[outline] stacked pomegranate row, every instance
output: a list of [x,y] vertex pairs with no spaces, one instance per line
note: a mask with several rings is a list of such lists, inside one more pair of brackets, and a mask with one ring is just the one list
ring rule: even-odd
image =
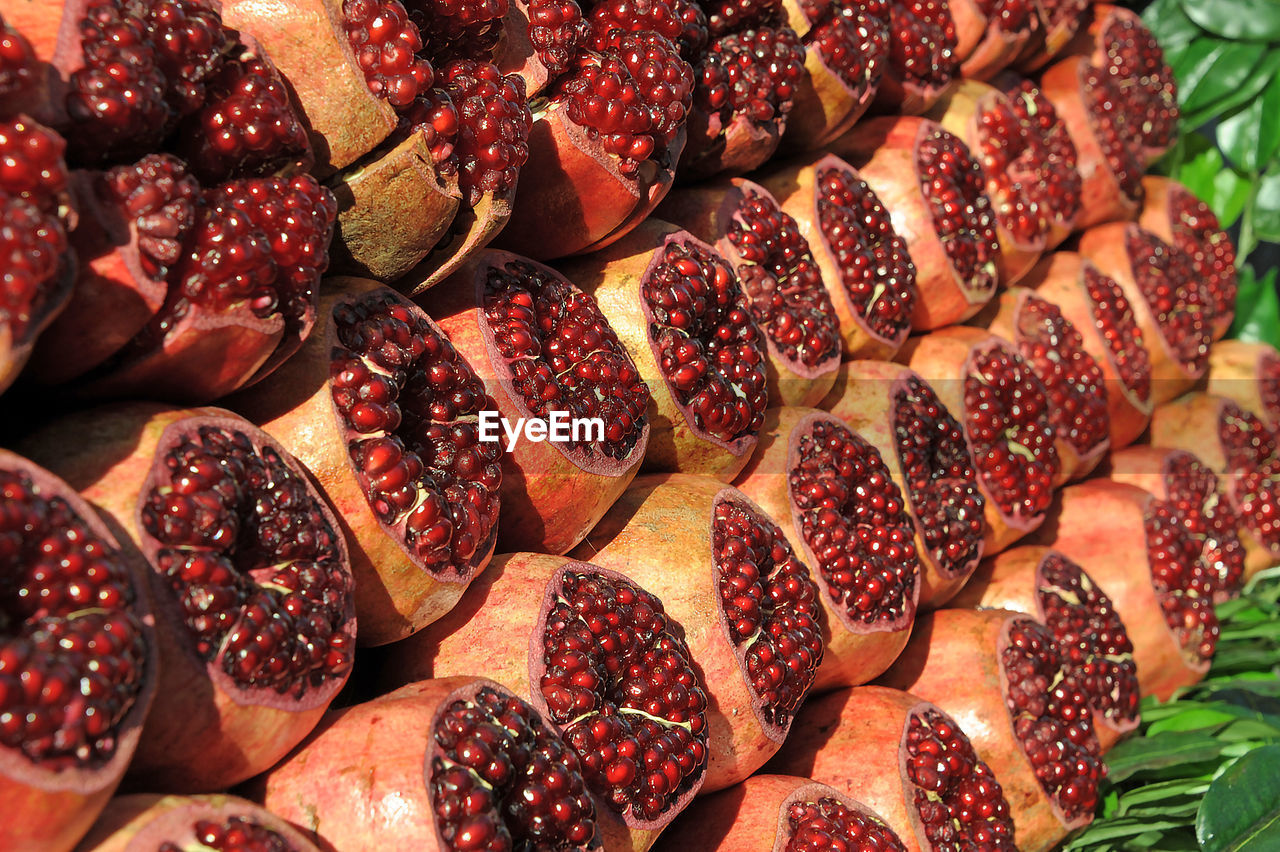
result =
[[[1234,299],[1234,251],[1209,209],[1179,185],[1141,173],[1173,137],[1177,100],[1157,45],[1131,13],[1068,3],[674,3],[312,3],[74,2],[57,22],[0,0],[0,144],[9,156],[0,177],[9,249],[4,376],[28,369],[0,405],[36,402],[0,455],[4,636],[0,640],[0,800],[28,818],[0,827],[0,847],[23,849],[772,849],[1048,849],[1093,816],[1105,749],[1136,726],[1139,695],[1166,696],[1205,673],[1217,633],[1213,607],[1259,568],[1279,562],[1280,356],[1271,347],[1224,341]],[[55,417],[42,390],[54,384],[75,409]]]

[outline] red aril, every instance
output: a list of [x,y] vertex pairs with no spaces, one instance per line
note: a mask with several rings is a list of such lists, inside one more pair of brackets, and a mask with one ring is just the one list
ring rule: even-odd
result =
[[980,489],[961,427],[934,392],[916,373],[896,363],[858,360],[843,364],[835,390],[821,405],[876,448],[899,489],[906,498],[906,507],[912,518],[921,577],[920,610],[940,608],[965,584],[983,554],[985,496]]
[[1042,22],[1037,12],[1035,0],[952,0],[949,4],[955,21],[958,38],[955,54],[960,63],[958,75],[968,80],[989,80],[1017,59],[1039,33]]
[[1034,9],[1038,22],[1033,27],[1032,35],[1013,65],[1021,73],[1032,74],[1059,56],[1067,47],[1083,23],[1087,22],[1089,15],[1087,11],[1092,0],[1034,0]]
[[1210,394],[1230,398],[1245,410],[1258,417],[1274,430],[1280,427],[1280,352],[1271,344],[1264,342],[1249,342],[1233,339],[1216,342],[1210,350],[1206,389]]
[[951,82],[960,68],[956,52],[958,34],[949,3],[938,0],[886,0],[889,34],[889,59],[875,99],[875,111],[884,113],[921,114],[927,111]]
[[206,849],[221,852],[248,852],[253,849],[271,852],[319,852],[319,848],[298,829],[265,809],[247,800],[224,794],[196,796],[134,794],[113,798],[80,847],[95,852],[179,852],[189,849]]
[[795,552],[811,567],[824,614],[825,654],[815,682],[815,690],[866,683],[886,668],[905,644],[919,599],[920,572],[911,518],[897,484],[877,449],[831,415],[811,408],[769,408],[756,453],[734,484],[764,509],[785,533]]

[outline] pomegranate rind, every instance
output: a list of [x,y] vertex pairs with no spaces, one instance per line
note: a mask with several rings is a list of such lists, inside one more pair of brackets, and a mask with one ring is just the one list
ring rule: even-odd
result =
[[[294,475],[307,480],[307,472],[271,437],[231,411],[218,408],[177,409],[153,403],[124,403],[81,411],[49,424],[30,438],[30,451],[60,468],[85,499],[98,508],[133,545],[148,565],[148,590],[154,607],[160,671],[157,693],[128,773],[131,790],[163,789],[173,792],[209,792],[225,789],[269,768],[311,731],[347,680],[347,672],[298,697],[239,685],[222,668],[222,654],[207,662],[198,656],[179,601],[155,561],[158,544],[146,531],[141,516],[149,495],[172,480],[164,460],[171,449],[204,425],[246,435],[256,448],[271,446]],[[312,495],[333,532],[340,564],[349,564],[337,519],[313,489]],[[348,599],[342,633],[353,642],[357,627],[351,603]]]
[[[952,609],[998,609],[1024,613],[1047,625],[1040,592],[1048,586],[1043,574],[1044,562],[1052,556],[1065,557],[1051,548],[1035,545],[1024,545],[1007,550],[981,563],[969,583],[952,602]],[[1092,706],[1092,716],[1101,751],[1105,753],[1121,739],[1136,730],[1141,720],[1140,713],[1124,718],[1108,715]],[[1093,584],[1092,578],[1079,565],[1082,580]]]
[[145,671],[140,689],[131,708],[119,724],[114,755],[100,766],[68,768],[56,771],[44,769],[16,750],[0,747],[0,805],[10,814],[22,814],[21,818],[0,821],[0,847],[21,852],[49,852],[72,849],[104,809],[120,783],[134,755],[157,688],[158,646],[143,562],[133,550],[123,550],[112,526],[70,484],[30,460],[0,447],[0,468],[25,474],[42,491],[61,498],[93,534],[118,554],[133,581],[136,597],[132,608],[141,625],[146,649]]
[[[869,820],[880,823],[894,839],[898,839],[886,819],[867,806],[832,786],[796,776],[765,774],[754,775],[732,789],[701,797],[682,813],[655,846],[655,852],[677,852],[694,848],[703,852],[786,852],[792,834],[787,811],[794,804],[831,798]],[[898,852],[907,848],[899,841],[897,846],[887,847],[886,852]]]
[[735,111],[727,125],[723,124],[721,114],[710,114],[694,100],[687,124],[688,140],[678,161],[676,172],[681,183],[693,183],[721,175],[738,175],[752,172],[769,161],[777,153],[788,116],[762,125],[741,111]]
[[[519,440],[513,450],[502,453],[503,481],[500,493],[504,511],[498,530],[498,547],[506,551],[519,549],[556,554],[566,553],[583,539],[632,482],[643,460],[648,443],[650,425],[646,420],[632,449],[623,459],[589,455],[579,448],[562,442]],[[502,419],[515,425],[520,419],[537,418],[513,384],[511,365],[501,357],[484,309],[488,270],[501,269],[510,263],[528,264],[544,274],[579,289],[550,267],[508,252],[485,249],[439,287],[418,300],[480,376]]]
[[1011,65],[1021,73],[1030,75],[1043,68],[1062,54],[1076,34],[1079,28],[1088,18],[1086,11],[1091,0],[1055,0],[1055,10],[1046,9],[1045,0],[1035,0],[1034,7],[1038,22],[1031,38]]
[[[323,280],[318,315],[323,318],[323,328],[313,333],[297,354],[270,376],[227,401],[228,405],[270,434],[307,469],[332,508],[349,548],[355,584],[355,608],[361,627],[357,638],[361,645],[381,645],[404,638],[443,616],[455,605],[473,578],[482,570],[492,556],[496,541],[496,529],[491,530],[461,574],[442,578],[429,574],[405,547],[403,532],[382,522],[372,510],[350,458],[342,420],[333,401],[330,385],[332,349],[338,343],[333,313],[339,307],[381,293],[425,317],[420,308],[406,298],[372,280],[338,276]],[[428,325],[447,340],[447,336],[428,318]]]
[[[1093,266],[1092,262],[1073,252],[1056,251],[1043,258],[1019,283],[1058,308],[1066,319],[1081,333],[1085,349],[1102,369],[1107,392],[1110,446],[1113,451],[1132,444],[1146,430],[1154,405],[1149,392],[1145,399],[1121,378],[1121,372],[1107,338],[1107,332],[1101,328],[1086,283],[1086,270]],[[1146,344],[1142,329],[1137,326],[1136,312],[1130,307],[1136,321],[1130,332],[1130,342],[1141,349]]]
[[319,852],[319,847],[306,838],[299,830],[274,814],[247,800],[224,794],[193,796],[147,794],[131,794],[113,798],[80,846],[98,852],[152,852],[168,842],[183,848],[196,848],[200,845],[194,827],[197,821],[208,820],[220,825],[232,818],[242,818],[278,834],[290,847],[291,852]]
[[716,505],[725,502],[738,505],[767,523],[770,517],[741,492],[714,479],[678,474],[660,474],[640,476],[571,555],[623,574],[660,598],[668,614],[686,628],[685,638],[706,682],[708,698],[709,760],[703,794],[736,785],[760,768],[784,744],[793,716],[782,726],[766,719],[748,678],[745,659],[748,641],[737,647],[732,639],[719,588],[719,571],[712,538]]
[[[268,773],[251,782],[244,794],[298,827],[321,848],[369,852],[385,851],[388,837],[395,837],[398,844],[425,852],[450,852],[455,848],[442,837],[437,827],[429,774],[436,751],[434,735],[440,717],[455,700],[470,700],[484,688],[503,694],[509,691],[498,682],[473,675],[414,682],[373,700],[329,713],[314,734]],[[544,731],[554,730],[543,718]],[[316,784],[322,777],[331,783]]]
[[934,329],[954,324],[975,315],[994,295],[996,288],[996,263],[981,276],[990,280],[963,280],[948,257],[934,225],[934,216],[920,184],[917,165],[917,148],[925,137],[947,130],[931,120],[913,116],[884,116],[859,123],[848,133],[832,141],[829,151],[850,163],[871,187],[889,212],[894,229],[904,239],[917,271],[918,294],[912,319],[912,329],[917,331]]
[[[643,297],[643,286],[654,268],[663,262],[666,245],[688,243],[719,257],[712,247],[676,226],[651,217],[623,239],[604,250],[583,258],[563,261],[555,266],[582,291],[592,296],[630,354],[652,394],[648,415],[651,433],[641,470],[649,472],[675,472],[707,475],[728,482],[747,464],[758,441],[758,432],[747,432],[730,441],[722,440],[699,427],[690,408],[677,402],[670,381],[661,369],[657,345],[649,333],[653,316]],[[762,363],[766,347],[759,342]]]
[[[861,179],[860,172],[838,157],[828,154],[812,162],[776,167],[756,177],[760,184],[774,195],[782,209],[796,220],[809,244],[839,321],[843,344],[843,360],[891,359],[904,343],[911,330],[906,322],[893,337],[886,337],[870,327],[842,284],[841,266],[836,255],[822,231],[818,189],[820,176],[832,169],[850,173]],[[771,405],[812,405],[817,403],[776,398],[770,393]],[[916,302],[921,301],[921,293],[916,293]]]
[[[1092,822],[1092,810],[1068,820],[1055,800],[1045,792],[1015,732],[1005,697],[1010,687],[1000,654],[1008,642],[1008,631],[1018,619],[1032,620],[1026,614],[997,609],[985,610],[944,609],[920,617],[904,655],[878,682],[934,702],[953,719],[968,736],[979,757],[987,763],[1002,786],[1013,817],[1018,849],[1048,851],[1071,832]],[[1084,748],[1096,759],[1101,754],[1096,736]]]
[[973,556],[949,570],[944,570],[926,543],[923,532],[923,522],[917,513],[907,485],[895,435],[894,398],[912,377],[925,381],[917,374],[903,365],[885,361],[857,360],[843,364],[833,391],[819,406],[842,420],[847,426],[873,445],[880,454],[895,483],[906,498],[906,505],[911,515],[915,531],[915,544],[920,566],[920,593],[917,612],[924,612],[944,606],[965,586],[984,554],[985,541],[978,540]]
[[[399,684],[427,678],[455,678],[479,670],[517,696],[527,701],[545,720],[551,717],[539,683],[545,670],[543,644],[550,598],[556,594],[565,572],[574,571],[632,582],[616,571],[565,557],[531,553],[499,554],[470,588],[457,608],[426,629],[391,648],[384,662],[383,677],[385,684]],[[597,822],[606,850],[646,851],[675,816],[685,808],[702,787],[707,776],[705,763],[691,784],[658,820],[644,820],[619,814],[612,804],[592,793],[597,805]]]
[[258,0],[221,0],[221,15],[225,26],[252,35],[270,56],[281,76],[287,79],[294,100],[301,108],[313,150],[319,155],[316,170],[321,177],[350,165],[380,144],[396,127],[396,117],[390,105],[371,94],[345,32],[341,0],[288,0],[282,3],[265,3]]
[[1280,350],[1267,342],[1250,342],[1234,339],[1227,339],[1218,342],[1210,348],[1206,390],[1209,394],[1231,399],[1242,408],[1258,417],[1274,430],[1280,430],[1280,405],[1268,404],[1262,386],[1266,381],[1280,386]]
[[803,536],[802,513],[793,497],[788,480],[789,473],[799,465],[801,438],[811,433],[816,424],[825,421],[849,429],[838,417],[819,410],[789,407],[768,409],[756,452],[733,484],[763,509],[785,533],[793,550],[811,570],[825,617],[824,637],[825,652],[812,689],[814,693],[867,683],[888,668],[906,645],[918,604],[921,583],[918,562],[913,566],[911,588],[907,591],[904,612],[896,619],[871,626],[857,623],[833,601],[827,585],[816,568],[819,562]]
[[1141,690],[1166,702],[1179,687],[1197,683],[1208,672],[1209,660],[1192,663],[1179,646],[1166,621],[1152,580],[1143,520],[1155,498],[1137,486],[1095,478],[1063,489],[1059,497],[1059,510],[1033,537],[1035,543],[1052,547],[1084,567],[1111,599],[1125,626],[1135,649],[1134,654]]
[[[739,176],[690,187],[680,188],[668,195],[655,211],[654,215],[685,229],[714,248],[738,271],[745,262],[728,235],[737,221],[736,212],[744,197],[763,196],[788,213],[764,186]],[[839,345],[830,355],[811,366],[782,352],[767,332],[763,336],[768,352],[768,391],[771,404],[813,406],[829,392],[842,357]],[[820,253],[810,241],[810,249],[822,275],[824,288],[827,280]],[[833,298],[832,302],[843,321],[842,304]],[[806,224],[796,218],[802,232],[809,230]]]
[[[997,18],[984,15],[973,0],[950,0],[949,4],[956,24],[959,41],[955,54],[960,61],[959,76],[967,80],[988,80],[1013,63],[1034,39],[1039,30],[1039,20],[1032,12],[1021,29],[1014,31],[1005,30]],[[965,36],[966,30],[979,29],[978,37],[975,42]],[[975,17],[974,24],[967,20]]]

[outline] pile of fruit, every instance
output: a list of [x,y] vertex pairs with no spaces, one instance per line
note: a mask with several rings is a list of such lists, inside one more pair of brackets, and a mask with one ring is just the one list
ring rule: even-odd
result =
[[0,0],[0,589],[0,850],[772,850],[1049,850],[1094,817],[1106,750],[1138,726],[1140,695],[1167,696],[1205,675],[1219,634],[1214,607],[1280,557],[1280,352],[1227,339],[1235,298],[1235,250],[1209,208],[1179,184],[1143,172],[1175,140],[1176,87],[1158,44],[1133,12],[1080,0],[71,0]]

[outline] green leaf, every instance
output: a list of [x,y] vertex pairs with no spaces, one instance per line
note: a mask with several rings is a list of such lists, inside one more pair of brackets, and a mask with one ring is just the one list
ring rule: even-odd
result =
[[[1266,51],[1266,45],[1255,43],[1229,43],[1208,39],[1200,39],[1190,45],[1182,63],[1185,67],[1181,74],[1175,68],[1175,77],[1180,81],[1179,94],[1180,105],[1185,112],[1192,113],[1207,105],[1221,103],[1224,98],[1246,83]],[[1208,43],[1201,48],[1202,41]]]
[[1195,778],[1193,779],[1178,779],[1169,781],[1147,784],[1125,794],[1119,798],[1119,806],[1125,812],[1135,807],[1158,803],[1168,804],[1179,798],[1192,797],[1197,801],[1209,787],[1210,778]]
[[[1222,120],[1217,129],[1219,143],[1226,156],[1245,173],[1255,174],[1264,171],[1280,146],[1280,79],[1273,74],[1260,96]],[[1271,55],[1280,55],[1279,51]]]
[[1237,89],[1229,93],[1219,101],[1208,103],[1191,112],[1184,112],[1182,118],[1185,128],[1199,128],[1213,118],[1227,114],[1238,107],[1249,104],[1269,85],[1274,81],[1276,72],[1280,70],[1280,50],[1270,49],[1252,71],[1247,81]]
[[1258,239],[1273,242],[1280,242],[1280,171],[1271,171],[1261,177],[1258,183],[1255,198],[1255,212],[1254,225]]
[[1216,707],[1211,705],[1201,706],[1193,704],[1182,712],[1160,721],[1154,722],[1147,726],[1144,736],[1151,737],[1167,731],[1188,731],[1214,728],[1239,719],[1239,714],[1223,707]]
[[1223,746],[1214,736],[1201,732],[1191,731],[1187,732],[1171,731],[1160,735],[1128,740],[1116,746],[1107,756],[1108,772],[1111,781],[1118,782],[1138,772],[1197,763],[1215,759],[1219,754]]
[[1182,8],[1180,0],[1155,0],[1142,13],[1143,20],[1164,50],[1167,59],[1170,53],[1183,47],[1203,32],[1201,28],[1190,19]]
[[1196,196],[1207,200],[1214,193],[1214,180],[1217,174],[1226,169],[1221,151],[1207,138],[1199,134],[1188,134],[1181,139],[1180,144],[1183,160],[1169,171],[1170,176],[1187,186]]
[[1111,841],[1134,837],[1148,833],[1180,828],[1186,824],[1178,821],[1154,819],[1147,817],[1119,817],[1103,822],[1096,822],[1080,835],[1079,840],[1094,844],[1104,841]]
[[1270,0],[1182,0],[1181,6],[1188,18],[1207,31],[1229,39],[1280,40],[1280,5]]
[[1245,266],[1240,271],[1239,293],[1237,299],[1237,312],[1231,329],[1230,336],[1250,341],[1263,341],[1276,344],[1280,320],[1280,303],[1275,292],[1276,269],[1272,267],[1260,281],[1253,275],[1251,267]]
[[1280,745],[1269,745],[1251,751],[1232,764],[1211,784],[1202,801],[1196,820],[1196,833],[1204,852],[1266,852],[1280,846]]

